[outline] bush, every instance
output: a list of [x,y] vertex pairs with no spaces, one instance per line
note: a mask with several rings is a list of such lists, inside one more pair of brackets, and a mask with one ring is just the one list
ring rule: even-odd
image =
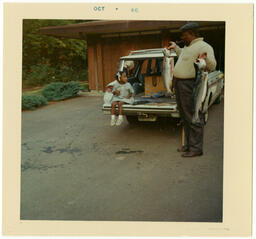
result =
[[54,82],[46,86],[42,91],[42,95],[49,101],[57,101],[62,100],[76,96],[77,94],[80,90],[83,90],[83,88],[79,82],[75,82],[73,81],[71,82],[64,83],[62,82]]
[[33,110],[37,107],[45,105],[47,105],[48,102],[47,102],[46,98],[40,95],[36,95],[33,94],[29,95],[22,95],[22,110]]

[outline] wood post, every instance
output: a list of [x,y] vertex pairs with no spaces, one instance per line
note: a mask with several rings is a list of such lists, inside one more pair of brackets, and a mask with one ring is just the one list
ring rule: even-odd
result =
[[95,68],[94,65],[95,65],[94,48],[93,44],[88,44],[88,66],[89,82],[89,89],[92,90],[96,90],[96,83],[94,69]]
[[96,54],[97,62],[96,60],[97,64],[97,69],[98,85],[98,90],[100,90],[104,91],[104,84],[103,71],[103,67],[102,50],[102,46],[101,41],[97,41],[96,46]]
[[100,39],[94,36],[91,36],[88,40],[88,61],[89,81],[89,86],[90,90],[94,90],[98,91],[100,90],[104,91],[103,71],[102,52],[102,45]]
[[163,30],[162,33],[161,37],[162,35],[162,42],[161,43],[162,47],[167,47],[168,46],[169,38],[169,31],[167,30]]

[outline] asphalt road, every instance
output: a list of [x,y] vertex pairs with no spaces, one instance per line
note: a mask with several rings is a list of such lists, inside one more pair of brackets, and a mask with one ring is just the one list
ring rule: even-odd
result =
[[182,158],[176,150],[181,144],[181,129],[171,122],[150,123],[131,126],[126,121],[119,127],[110,127],[110,116],[106,115],[101,111],[102,97],[80,97],[44,107],[35,111],[22,113],[22,148],[21,171],[21,219],[36,220],[85,220],[134,221],[180,221],[213,222],[222,221],[223,148],[223,103],[210,107],[208,123],[205,128],[204,147],[204,155],[196,158]]

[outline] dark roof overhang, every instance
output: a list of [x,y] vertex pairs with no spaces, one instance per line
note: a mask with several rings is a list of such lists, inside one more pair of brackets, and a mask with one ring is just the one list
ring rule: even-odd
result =
[[[138,32],[150,31],[159,30],[177,30],[188,21],[155,21],[131,20],[127,21],[123,20],[101,20],[97,21],[93,21],[82,23],[73,24],[61,26],[51,27],[44,27],[39,29],[42,34],[49,35],[59,37],[81,39],[85,39],[90,35],[96,35],[121,33]],[[200,28],[210,27],[217,26],[224,26],[226,22],[206,21],[197,22]]]

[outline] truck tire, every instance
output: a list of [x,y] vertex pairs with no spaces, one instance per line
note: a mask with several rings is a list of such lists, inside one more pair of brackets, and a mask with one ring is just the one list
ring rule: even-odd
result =
[[208,109],[207,112],[204,113],[204,119],[205,125],[207,123],[209,114],[208,113]]
[[214,102],[214,104],[220,104],[221,102],[221,93],[216,99]]
[[126,118],[129,124],[134,125],[139,123],[138,118],[137,116],[126,115]]

